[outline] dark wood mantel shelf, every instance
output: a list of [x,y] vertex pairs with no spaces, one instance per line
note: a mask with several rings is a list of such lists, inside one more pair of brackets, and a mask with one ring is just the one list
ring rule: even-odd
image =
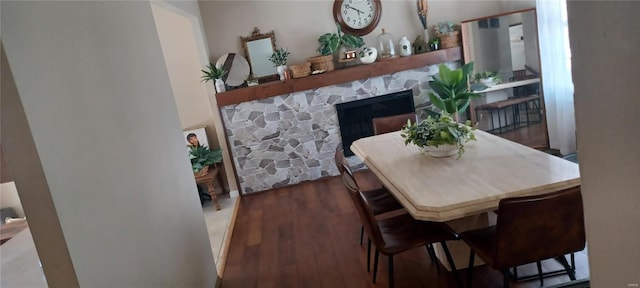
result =
[[218,106],[221,107],[290,93],[307,90],[354,81],[393,73],[401,71],[420,68],[431,65],[447,62],[461,60],[461,47],[455,47],[404,57],[383,61],[376,62],[366,65],[364,64],[301,78],[270,82],[254,86],[237,89],[217,94],[216,97]]

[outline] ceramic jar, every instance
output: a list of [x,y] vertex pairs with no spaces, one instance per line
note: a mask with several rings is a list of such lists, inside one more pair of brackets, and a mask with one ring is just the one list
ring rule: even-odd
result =
[[276,70],[279,76],[280,80],[285,80],[286,78],[285,71],[289,69],[288,68],[286,65],[281,65],[276,67]]
[[369,64],[374,63],[377,57],[377,52],[376,48],[370,47],[366,48],[364,48],[359,54],[359,59],[362,64]]
[[400,56],[410,56],[412,53],[412,48],[411,43],[407,38],[405,35],[399,42],[398,45],[400,52]]

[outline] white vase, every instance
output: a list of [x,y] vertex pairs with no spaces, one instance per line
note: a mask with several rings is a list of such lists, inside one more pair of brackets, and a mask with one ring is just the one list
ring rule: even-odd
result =
[[409,56],[412,54],[412,50],[411,43],[407,38],[406,36],[404,37],[402,37],[398,44],[400,51],[400,55],[403,56]]
[[425,152],[427,154],[432,157],[437,158],[448,157],[453,156],[458,154],[458,145],[444,144],[442,145],[437,146],[439,147],[431,146],[419,147],[421,151]]
[[215,79],[215,88],[217,93],[225,92],[226,90],[225,84],[223,80],[221,79]]
[[276,67],[276,70],[280,78],[280,80],[284,80],[286,79],[285,75],[285,71],[289,68],[285,65],[281,65]]

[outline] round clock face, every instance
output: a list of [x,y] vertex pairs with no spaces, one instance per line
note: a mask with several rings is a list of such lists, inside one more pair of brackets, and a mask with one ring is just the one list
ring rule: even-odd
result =
[[380,0],[334,0],[334,19],[341,25],[343,32],[354,35],[361,36],[370,33],[377,25],[379,21],[382,9]]
[[374,17],[376,9],[376,4],[371,0],[345,0],[342,4],[341,9],[342,17],[346,25],[352,28],[357,29],[361,29],[365,27],[370,23],[371,23]]

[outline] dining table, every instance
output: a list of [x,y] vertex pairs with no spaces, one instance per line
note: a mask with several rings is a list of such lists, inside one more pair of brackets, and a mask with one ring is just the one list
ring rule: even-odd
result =
[[[463,154],[440,158],[430,157],[414,144],[406,143],[399,131],[362,138],[353,142],[350,148],[359,159],[368,167],[414,219],[426,221],[444,222],[458,233],[472,229],[484,227],[495,223],[496,215],[492,212],[497,210],[500,200],[505,198],[548,193],[580,185],[580,172],[577,164],[547,153],[520,144],[480,130],[474,130],[476,141],[465,142]],[[448,244],[457,267],[464,267],[468,262],[469,248],[459,240]],[[441,249],[437,249],[436,253],[439,259],[445,259]],[[451,269],[446,261],[441,261],[446,268]],[[481,261],[476,261],[476,265],[482,265]]]

